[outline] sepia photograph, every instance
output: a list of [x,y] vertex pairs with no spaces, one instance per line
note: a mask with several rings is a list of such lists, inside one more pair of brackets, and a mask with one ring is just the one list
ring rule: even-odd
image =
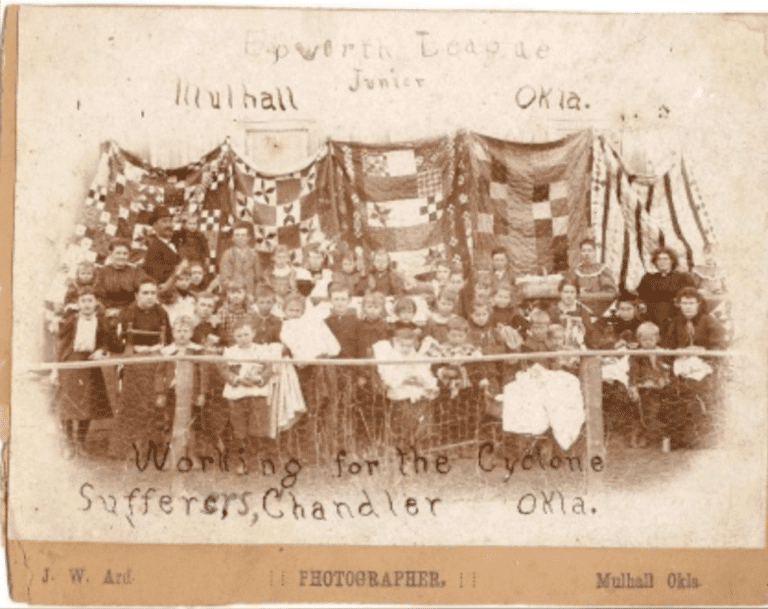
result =
[[[200,571],[200,584],[250,563],[226,551],[294,552],[297,546],[346,553],[343,567],[325,568],[316,551],[261,567],[242,597],[222,580],[199,602],[282,601],[332,588],[348,602],[378,597],[399,602],[447,602],[449,589],[486,602],[569,602],[563,590],[538,598],[489,581],[491,557],[451,570],[439,553],[484,547],[490,556],[515,549],[765,550],[768,435],[766,377],[766,83],[768,24],[764,16],[227,8],[21,6],[6,24],[3,52],[16,54],[15,119],[12,376],[7,541],[36,544],[34,569],[10,549],[9,564],[27,584],[13,598],[41,602],[188,602],[181,583],[157,597],[162,576],[137,558],[84,566],[66,557],[66,547],[175,548],[179,562],[218,548],[221,566]],[[684,561],[622,563],[614,554],[578,583],[604,603],[640,603],[671,593],[731,587],[736,561],[717,583]],[[372,552],[384,547],[404,557],[396,566],[374,566]],[[765,598],[765,584],[749,580],[738,599]],[[518,576],[548,581],[528,559]]]

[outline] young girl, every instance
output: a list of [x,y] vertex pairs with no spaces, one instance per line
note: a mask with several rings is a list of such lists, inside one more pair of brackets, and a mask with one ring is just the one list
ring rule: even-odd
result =
[[298,293],[292,293],[285,298],[285,314],[280,333],[280,340],[288,349],[292,357],[299,360],[311,360],[326,357],[334,357],[340,353],[340,345],[328,326],[315,310],[306,311],[306,299]]
[[191,277],[189,269],[185,268],[175,272],[175,279],[172,287],[159,293],[158,296],[168,315],[172,324],[177,317],[184,316],[193,317],[195,309],[195,298],[189,289],[191,282]]
[[278,245],[275,249],[273,253],[272,267],[267,276],[267,281],[274,291],[279,301],[282,302],[288,293],[297,291],[296,276],[296,270],[291,264],[291,258],[289,249],[283,245]]
[[405,294],[405,288],[403,280],[398,273],[391,268],[391,263],[389,255],[386,250],[381,249],[374,252],[372,262],[372,268],[366,277],[362,278],[358,285],[357,294],[361,295],[372,292],[379,292],[387,296],[394,296],[398,297]]
[[580,292],[609,292],[614,293],[616,290],[616,285],[610,270],[606,265],[601,263],[596,260],[596,245],[594,240],[588,238],[581,241],[580,248],[580,262],[574,271],[573,278],[577,283]]
[[[642,432],[632,443],[641,446],[660,444],[665,432],[665,425],[662,421],[663,414],[662,410],[667,394],[666,389],[670,382],[671,376],[669,368],[661,356],[651,355],[632,355],[630,359],[629,376],[629,397],[640,406],[640,421]],[[659,329],[657,325],[651,322],[644,322],[637,328],[637,340],[641,349],[653,349],[659,347]]]
[[198,262],[191,262],[188,268],[190,277],[190,283],[188,289],[191,294],[195,296],[203,292],[207,291],[208,287],[211,282],[211,278],[207,276],[205,269],[203,264]]
[[424,327],[424,335],[433,337],[439,343],[443,343],[447,342],[448,329],[447,324],[449,319],[454,316],[457,307],[458,297],[457,293],[449,288],[445,288],[438,297],[435,304],[435,309],[431,313],[430,317]]
[[[101,368],[89,368],[60,371],[58,377],[59,389],[56,402],[66,435],[68,457],[85,452],[85,441],[91,420],[111,417],[112,413]],[[102,317],[97,314],[97,302],[91,286],[85,286],[80,289],[77,301],[79,310],[64,317],[59,330],[58,360],[63,362],[70,361],[98,360],[106,358],[109,351],[117,350],[116,337]]]
[[333,279],[333,274],[331,270],[326,267],[326,259],[322,252],[315,246],[311,246],[306,250],[304,255],[303,266],[296,270],[296,287],[300,293],[304,294],[310,297],[312,303],[317,303],[328,299],[328,288]]
[[338,267],[333,275],[333,281],[346,284],[351,293],[354,293],[362,275],[357,269],[354,251],[348,249],[340,259]]
[[74,279],[69,285],[65,295],[64,302],[64,306],[77,304],[80,290],[87,287],[93,289],[95,285],[96,277],[96,268],[94,263],[90,261],[81,261],[77,266],[76,275]]
[[569,278],[565,278],[559,283],[558,290],[561,299],[549,308],[550,317],[553,322],[562,324],[566,331],[566,344],[570,347],[579,348],[584,346],[586,338],[591,333],[592,323],[590,310],[578,301],[579,291],[578,283],[574,280]]

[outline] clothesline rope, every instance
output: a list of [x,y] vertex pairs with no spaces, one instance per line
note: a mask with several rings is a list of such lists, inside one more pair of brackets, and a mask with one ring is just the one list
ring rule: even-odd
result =
[[286,358],[280,359],[227,358],[218,355],[175,355],[171,356],[153,355],[146,355],[71,362],[57,362],[20,365],[15,370],[22,373],[39,372],[54,370],[81,369],[108,366],[159,363],[174,361],[191,361],[201,363],[210,363],[227,364],[252,362],[275,365],[286,364],[294,365],[357,366],[402,365],[452,363],[476,363],[502,361],[516,361],[554,357],[620,357],[628,355],[687,356],[693,355],[716,358],[732,358],[738,352],[721,350],[704,350],[640,349],[632,350],[611,349],[607,350],[573,350],[459,357],[426,357],[418,359],[391,360],[363,359],[322,359],[302,360]]

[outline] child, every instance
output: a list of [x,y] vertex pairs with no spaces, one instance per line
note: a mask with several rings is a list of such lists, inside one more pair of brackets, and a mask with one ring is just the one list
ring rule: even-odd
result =
[[[661,419],[663,403],[666,396],[665,388],[670,384],[670,372],[667,365],[662,360],[662,356],[650,355],[634,355],[630,357],[629,380],[629,394],[632,400],[640,405],[640,420],[642,427],[642,436],[636,443],[641,446],[650,444],[657,445],[661,442],[665,429],[665,425]],[[658,348],[660,335],[658,326],[651,322],[644,322],[637,328],[637,337],[640,349],[651,349]]]
[[195,307],[195,299],[189,290],[191,278],[188,268],[180,268],[175,274],[175,279],[172,287],[159,293],[159,298],[165,309],[172,324],[176,317],[183,316],[193,316]]
[[[506,249],[502,247],[493,248],[491,255],[492,271],[491,281],[494,292],[500,283],[506,283],[515,286],[515,275]],[[513,302],[514,305],[518,304]]]
[[513,328],[524,336],[527,331],[529,324],[520,314],[516,305],[516,293],[512,285],[507,282],[498,282],[492,297],[493,308],[490,322],[492,326],[496,327],[500,325]]
[[237,280],[243,283],[247,295],[253,295],[256,283],[261,279],[262,272],[259,254],[253,248],[249,247],[252,231],[252,225],[244,220],[235,224],[233,231],[233,245],[222,254],[219,264],[219,280],[221,286],[226,287],[232,280]]
[[[490,324],[491,312],[491,304],[488,299],[476,298],[473,302],[469,323],[468,342],[477,347],[483,355],[498,355],[510,351],[518,351],[522,343],[522,337],[513,330],[499,332]],[[489,390],[493,396],[499,393],[502,376],[502,371],[506,362],[484,362],[470,365],[468,371],[473,383]]]
[[465,279],[463,271],[460,267],[453,268],[449,277],[448,288],[457,294],[456,314],[462,317],[466,318],[470,312],[472,296]]
[[402,296],[396,300],[393,309],[393,311],[398,321],[407,324],[415,325],[414,319],[417,312],[417,306],[415,301],[409,296]]
[[[550,324],[547,329],[545,343],[547,352],[552,352],[570,350],[566,342],[566,332],[562,325],[558,324]],[[580,361],[576,355],[569,357],[554,357],[549,359],[546,367],[552,370],[562,370],[578,376]]]
[[405,287],[402,278],[392,269],[389,255],[386,250],[381,249],[374,252],[372,262],[373,267],[367,276],[362,278],[357,287],[357,295],[362,295],[372,292],[380,292],[386,296],[393,296],[398,297],[405,294]]
[[636,331],[642,320],[640,314],[636,295],[624,291],[617,299],[616,313],[608,317],[602,317],[593,324],[592,332],[587,343],[588,347],[596,349],[608,349],[628,347],[633,349],[636,345]]
[[[481,355],[480,349],[468,342],[469,325],[467,320],[458,316],[454,316],[447,321],[447,341],[441,344],[433,340],[425,340],[420,351],[430,357],[462,357],[471,358]],[[440,386],[447,390],[452,398],[457,397],[460,391],[471,386],[465,364],[446,364],[440,363],[434,365],[433,368],[438,379]]]
[[446,260],[439,260],[435,266],[435,277],[431,282],[432,292],[433,299],[437,299],[443,289],[447,287],[451,272],[451,264]]
[[205,292],[201,292],[196,296],[195,311],[195,325],[192,338],[192,342],[203,346],[210,350],[216,350],[221,340],[219,334],[219,316],[214,314],[216,306],[217,298],[212,294]]
[[265,358],[274,357],[275,350],[272,345],[257,345],[253,343],[254,332],[250,323],[244,320],[236,325],[233,333],[235,344],[226,348],[222,356],[226,359],[254,360],[248,361],[232,362],[223,366],[222,374],[226,381],[222,397],[228,400],[230,422],[235,443],[235,450],[240,456],[240,462],[237,467],[236,473],[245,475],[246,471],[243,455],[248,447],[250,435],[261,437],[269,436],[270,422],[270,407],[268,401],[273,388],[273,367],[258,361]]
[[358,339],[360,328],[360,321],[350,306],[350,295],[346,284],[332,283],[329,287],[329,293],[331,304],[331,312],[326,323],[336,338],[341,348],[338,357],[343,359],[364,357],[359,351]]
[[579,348],[584,346],[592,328],[591,313],[588,308],[578,301],[579,291],[578,283],[574,280],[569,278],[565,278],[559,283],[558,290],[561,299],[552,305],[549,310],[550,317],[553,322],[562,324],[566,331],[566,342],[569,347]]
[[[201,412],[208,396],[209,384],[209,367],[203,363],[181,360],[157,365],[155,380],[156,401],[158,408],[163,409],[170,422],[170,449],[173,463],[183,456],[189,457],[193,423],[199,422]],[[201,345],[191,342],[195,324],[193,317],[183,315],[178,317],[172,322],[174,342],[161,350],[162,355],[201,355],[204,349]]]
[[276,296],[274,290],[268,285],[264,284],[260,284],[256,287],[255,296],[254,314],[252,319],[255,336],[255,342],[258,344],[264,344],[280,342],[280,338],[281,320],[271,313],[276,302]]
[[[112,412],[101,368],[94,367],[71,370],[62,369],[58,376],[59,389],[56,402],[66,435],[68,457],[85,453],[85,442],[91,420],[112,417]],[[63,362],[70,361],[98,360],[106,358],[109,351],[116,350],[116,337],[102,317],[97,314],[97,301],[91,286],[82,286],[77,299],[78,312],[72,312],[65,316],[59,330],[58,359]]]
[[596,260],[596,245],[594,239],[588,238],[582,240],[580,244],[580,261],[571,277],[575,281],[581,293],[587,292],[591,293],[598,292],[606,292],[615,293],[616,289],[616,284],[610,269],[606,265],[601,263]]
[[447,342],[447,336],[448,332],[447,323],[450,318],[454,316],[457,307],[458,297],[457,293],[449,288],[445,288],[438,297],[435,303],[435,310],[431,312],[430,317],[424,327],[424,335],[433,337],[439,343],[443,343]]
[[246,285],[240,280],[234,279],[225,284],[226,292],[226,300],[219,310],[218,315],[220,319],[220,335],[224,346],[231,346],[234,342],[234,330],[236,326],[243,322],[253,323],[253,315],[248,305],[247,300]]
[[286,297],[288,293],[297,291],[296,274],[296,270],[291,264],[291,259],[290,252],[286,246],[278,244],[273,253],[272,267],[267,278],[267,281],[274,291],[278,299],[282,300]]
[[419,363],[383,364],[388,360],[408,360],[421,358],[416,349],[418,338],[417,330],[407,324],[401,324],[396,321],[391,341],[380,341],[374,345],[373,350],[376,360],[382,362],[377,366],[379,375],[386,390],[386,398],[392,402],[387,410],[390,418],[390,427],[395,431],[396,441],[404,448],[416,447],[428,432],[431,421],[429,401],[436,397],[438,393],[437,381],[432,372],[429,364]]
[[191,294],[196,296],[198,294],[207,291],[208,287],[211,282],[210,278],[206,276],[205,268],[203,263],[195,262],[190,263],[188,268],[190,277],[190,284],[188,289]]
[[385,312],[385,299],[383,294],[377,292],[373,292],[363,297],[362,304],[362,318],[359,323],[357,352],[363,357],[368,358],[373,356],[372,348],[374,344],[382,340],[386,340],[389,335],[389,328],[387,323],[384,318]]
[[208,241],[203,233],[198,230],[199,226],[198,219],[193,213],[187,213],[182,217],[183,227],[179,230],[173,232],[171,242],[176,248],[178,254],[181,259],[185,259],[190,263],[199,263],[203,265],[207,264],[209,249]]
[[357,270],[355,254],[353,250],[347,250],[342,256],[337,270],[333,274],[333,281],[346,284],[351,294],[355,294],[356,288],[363,275]]
[[542,352],[548,350],[546,341],[548,329],[551,323],[551,318],[548,312],[540,309],[535,309],[531,312],[530,319],[531,323],[522,347],[522,352]]
[[316,303],[327,298],[328,290],[329,285],[333,279],[333,273],[325,265],[325,256],[314,244],[305,251],[304,264],[302,268],[297,269],[296,280],[296,287],[299,292],[310,297],[313,303]]
[[80,289],[88,287],[93,290],[96,280],[96,268],[94,263],[86,260],[80,262],[77,266],[76,275],[73,281],[68,286],[64,299],[64,305],[72,305],[78,302]]
[[285,318],[282,323],[280,334],[280,340],[288,349],[292,357],[299,360],[311,360],[326,357],[333,357],[339,354],[340,346],[334,335],[323,319],[317,315],[314,310],[307,311],[305,297],[298,293],[292,293],[285,298]]

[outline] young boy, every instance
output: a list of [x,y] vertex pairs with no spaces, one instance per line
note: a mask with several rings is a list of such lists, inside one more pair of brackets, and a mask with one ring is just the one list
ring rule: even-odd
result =
[[269,285],[263,284],[259,284],[255,290],[255,306],[254,304],[253,326],[255,333],[255,342],[258,344],[267,344],[280,342],[281,320],[271,313],[276,302],[276,296],[274,291]]
[[338,357],[342,359],[364,357],[359,351],[358,337],[360,329],[360,321],[350,306],[350,297],[349,290],[345,284],[337,283],[332,283],[329,287],[329,295],[331,303],[331,312],[326,323],[336,338],[341,348]]
[[359,323],[358,340],[357,351],[361,357],[367,358],[372,357],[373,353],[372,348],[374,344],[382,340],[386,340],[389,335],[389,327],[384,318],[385,312],[385,298],[383,294],[377,292],[373,292],[363,297],[362,304],[362,318]]
[[[155,385],[156,401],[158,408],[165,410],[165,415],[170,424],[170,448],[173,463],[183,456],[189,456],[189,450],[192,443],[192,425],[199,425],[201,413],[208,396],[209,384],[209,367],[203,363],[188,361],[175,361],[157,365],[155,376]],[[188,316],[179,316],[172,322],[174,342],[161,350],[162,355],[201,355],[204,348],[200,345],[192,342],[195,320]]]
[[[111,417],[112,413],[105,383],[101,369],[97,367],[71,370],[60,370],[58,377],[59,388],[56,398],[56,405],[66,434],[67,446],[67,456],[71,457],[85,452],[85,442],[91,420]],[[112,330],[101,316],[97,314],[97,301],[91,286],[84,286],[80,288],[77,300],[78,310],[65,315],[59,330],[58,359],[63,362],[104,359],[116,346],[116,338]]]
[[234,342],[234,337],[233,333],[236,326],[241,323],[246,321],[250,324],[253,324],[253,314],[250,310],[247,301],[246,285],[240,280],[234,279],[228,282],[225,286],[226,292],[226,300],[219,310],[218,315],[220,319],[220,323],[219,332],[224,346],[231,346]]
[[454,267],[451,272],[448,282],[448,288],[457,294],[456,314],[462,317],[466,318],[470,312],[472,295],[465,279],[463,270],[459,267]]
[[231,281],[236,280],[242,282],[248,295],[253,295],[256,283],[261,279],[262,270],[259,255],[253,248],[249,247],[249,242],[251,238],[252,225],[247,222],[242,221],[235,224],[233,231],[233,245],[222,254],[219,264],[219,279],[221,287],[226,287]]
[[507,283],[511,285],[515,285],[515,275],[510,262],[508,254],[506,249],[502,247],[493,248],[491,255],[492,271],[491,282],[492,280],[492,287],[495,291],[500,283]]
[[[468,342],[469,325],[466,319],[454,315],[447,321],[447,341],[441,344],[433,340],[423,342],[421,350],[427,357],[465,357],[469,358],[481,355],[480,349]],[[470,386],[469,379],[465,364],[446,364],[440,363],[434,365],[433,368],[441,386],[447,390],[452,398],[457,397],[460,391]]]
[[191,279],[190,273],[188,268],[180,268],[175,274],[175,279],[172,286],[167,289],[160,292],[158,296],[166,311],[172,324],[176,317],[183,316],[193,316],[195,307],[195,299],[189,290]]
[[357,287],[357,295],[362,295],[371,292],[380,292],[387,296],[394,296],[398,297],[405,294],[405,287],[402,279],[390,266],[390,257],[386,250],[380,249],[375,252],[373,256],[372,263],[373,267],[368,275],[362,278]]
[[588,348],[603,349],[609,349],[635,346],[637,329],[643,321],[639,312],[637,297],[633,294],[625,292],[618,297],[615,315],[598,319],[593,325],[592,334],[587,343]]
[[495,327],[500,325],[510,327],[521,333],[524,337],[528,329],[530,323],[519,313],[517,303],[516,292],[512,284],[505,282],[498,282],[492,297],[493,309],[491,316],[491,324]]
[[268,437],[271,423],[271,414],[268,398],[272,393],[274,372],[272,366],[258,362],[258,360],[275,356],[272,346],[253,344],[254,332],[250,323],[245,320],[236,325],[233,332],[235,344],[226,348],[223,354],[224,359],[246,359],[251,361],[232,362],[224,365],[221,372],[226,382],[222,396],[228,400],[229,412],[236,452],[241,456],[235,473],[247,474],[244,455],[249,445],[249,436]]
[[191,262],[188,268],[190,276],[189,292],[195,296],[206,291],[210,283],[210,279],[206,275],[204,264],[199,262]]
[[522,352],[542,352],[548,350],[546,341],[548,329],[551,323],[551,317],[546,311],[539,309],[534,309],[530,316],[531,324],[522,347]]
[[219,318],[214,313],[216,306],[217,298],[212,294],[205,292],[201,292],[196,296],[195,303],[195,316],[194,314],[195,325],[192,338],[192,342],[200,345],[209,349],[216,349],[221,341],[219,334]]

